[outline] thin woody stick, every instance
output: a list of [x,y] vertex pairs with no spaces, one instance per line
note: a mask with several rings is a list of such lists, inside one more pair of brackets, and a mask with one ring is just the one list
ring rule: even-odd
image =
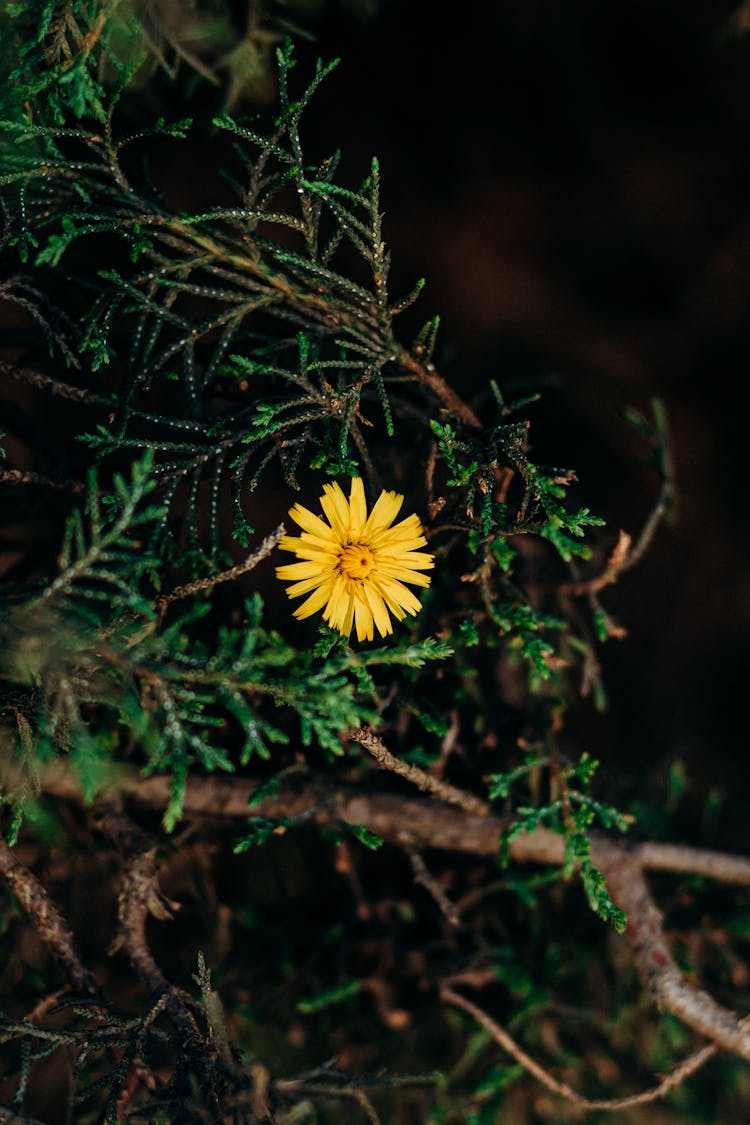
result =
[[658,528],[674,503],[675,495],[674,473],[665,408],[659,399],[653,399],[653,407],[659,441],[656,448],[659,471],[662,481],[656,500],[647,517],[635,542],[630,535],[621,530],[616,544],[602,572],[587,579],[565,583],[559,589],[560,593],[575,596],[594,596],[605,587],[616,582],[620,576],[638,564],[649,549]]
[[193,1016],[177,990],[167,981],[149,949],[146,938],[146,923],[149,913],[162,918],[169,917],[171,904],[159,892],[157,880],[156,848],[127,816],[116,801],[101,803],[99,810],[99,825],[113,841],[122,855],[124,863],[118,896],[118,938],[113,949],[121,948],[128,958],[136,974],[155,998],[164,996],[166,1012],[181,1036],[184,1048],[200,1053],[204,1048],[203,1038]]
[[352,738],[366,749],[375,759],[381,767],[395,773],[409,781],[422,791],[430,793],[449,804],[456,805],[471,815],[482,817],[489,815],[490,807],[488,803],[450,784],[410,763],[405,762],[391,753],[382,741],[370,728],[362,727],[353,733]]
[[158,611],[163,613],[168,605],[175,601],[192,595],[203,590],[212,588],[219,584],[237,579],[252,570],[264,559],[269,556],[286,531],[283,522],[262,541],[257,551],[250,555],[242,562],[216,575],[212,575],[177,587],[168,593],[158,598],[156,604]]
[[405,848],[413,869],[415,882],[422,885],[434,899],[449,924],[453,926],[460,926],[460,917],[456,905],[452,903],[441,886],[429,871],[420,853],[412,846],[406,843]]
[[[310,783],[262,800],[255,809],[257,815],[272,817],[295,816],[317,807],[316,821],[325,822],[332,806],[336,817],[348,823],[366,824],[385,839],[398,843],[407,825],[410,844],[418,848],[430,848],[486,856],[497,856],[499,836],[506,824],[499,816],[473,816],[458,809],[419,798],[342,788],[325,804],[321,790]],[[730,885],[750,886],[750,857],[685,845],[648,841],[629,846],[642,869],[703,876]],[[214,776],[188,778],[183,805],[184,815],[247,819],[248,800],[258,783],[257,779]],[[509,841],[509,854],[512,861],[556,865],[563,863],[564,841],[559,834],[541,827]],[[163,811],[169,800],[169,780],[162,776],[143,777],[135,771],[122,771],[112,787],[141,806]],[[66,764],[58,762],[46,767],[40,774],[41,790],[67,800],[82,800],[80,785]],[[3,786],[12,792],[14,780],[11,770],[1,767],[0,776]]]
[[506,1051],[528,1072],[550,1091],[586,1110],[598,1110],[621,1111],[649,1103],[664,1097],[694,1073],[718,1052],[719,1048],[713,1044],[705,1046],[694,1052],[679,1064],[656,1086],[643,1092],[620,1099],[589,1099],[554,1077],[524,1051],[508,1033],[484,1010],[448,986],[441,988],[441,999],[466,1012],[489,1033],[498,1045]]
[[708,993],[692,984],[676,964],[663,931],[661,914],[654,904],[639,862],[638,850],[606,839],[598,839],[592,849],[592,857],[604,875],[612,898],[627,915],[628,921],[625,937],[633,955],[641,980],[660,1008],[667,1010],[717,1045],[733,1052],[750,1061],[750,1024],[716,1002]]
[[61,913],[35,875],[18,859],[4,839],[0,835],[0,871],[21,906],[32,922],[38,934],[66,971],[73,986],[83,993],[97,993],[98,985],[93,975],[83,964],[73,942],[73,935]]

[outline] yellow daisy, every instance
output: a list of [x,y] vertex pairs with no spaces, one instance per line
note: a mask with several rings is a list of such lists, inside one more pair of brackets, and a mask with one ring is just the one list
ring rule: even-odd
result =
[[303,529],[300,537],[284,536],[279,543],[279,548],[293,552],[302,561],[276,568],[279,579],[292,581],[286,592],[290,598],[310,595],[293,613],[296,618],[303,619],[323,608],[323,620],[347,637],[355,624],[357,640],[373,640],[375,626],[382,638],[393,632],[390,614],[400,621],[408,614],[415,615],[421,607],[417,597],[404,583],[425,587],[430,586],[430,577],[420,572],[434,567],[434,556],[419,550],[427,544],[417,515],[411,515],[394,525],[394,521],[403,503],[404,496],[383,490],[368,516],[363,483],[361,477],[353,477],[348,502],[338,483],[324,483],[320,503],[328,523],[298,503],[293,506],[288,515]]

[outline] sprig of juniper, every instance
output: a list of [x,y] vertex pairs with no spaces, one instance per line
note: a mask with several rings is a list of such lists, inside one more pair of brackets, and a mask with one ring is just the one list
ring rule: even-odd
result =
[[[82,288],[88,309],[81,311],[76,362],[95,373],[116,357],[127,369],[112,419],[85,439],[98,455],[155,448],[170,501],[181,487],[188,492],[187,525],[197,544],[196,499],[203,480],[210,478],[209,551],[215,557],[219,546],[218,497],[225,477],[232,483],[236,537],[245,541],[252,530],[242,510],[241,493],[277,458],[290,485],[296,488],[300,463],[331,473],[375,470],[362,427],[370,426],[369,403],[377,404],[386,437],[394,433],[394,406],[387,385],[399,368],[412,372],[449,410],[460,403],[429,363],[435,323],[406,350],[394,336],[394,319],[420,294],[421,281],[407,297],[391,300],[388,290],[389,256],[383,241],[378,161],[358,191],[334,183],[338,155],[311,164],[304,157],[299,121],[312,96],[334,66],[319,63],[313,79],[294,101],[289,94],[289,75],[295,62],[290,44],[278,51],[281,110],[268,130],[247,127],[224,115],[215,124],[235,139],[243,179],[233,181],[239,205],[194,215],[172,213],[149,183],[132,184],[125,169],[127,149],[144,134],[117,137],[114,116],[118,98],[111,99],[102,122],[65,126],[13,120],[3,125],[14,141],[5,148],[6,171],[0,182],[13,195],[11,241],[25,257],[43,241],[35,256],[35,270],[58,267],[69,246],[87,237],[113,233],[123,237],[135,267],[102,270]],[[180,140],[191,123],[159,123],[151,131]],[[205,311],[197,317],[188,302],[199,302]],[[367,275],[355,281],[358,257]],[[273,236],[284,227],[293,239]]]

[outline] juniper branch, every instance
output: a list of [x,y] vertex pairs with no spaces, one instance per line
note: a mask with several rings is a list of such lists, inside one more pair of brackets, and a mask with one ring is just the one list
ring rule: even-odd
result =
[[115,948],[122,948],[137,975],[155,1000],[165,996],[166,1011],[181,1036],[183,1047],[191,1054],[204,1054],[204,1041],[193,1016],[182,997],[163,975],[148,946],[146,938],[146,921],[150,912],[161,918],[168,917],[171,904],[167,903],[158,888],[158,867],[156,861],[156,847],[127,816],[117,802],[102,803],[98,811],[99,826],[115,844],[123,859],[123,870],[118,896],[118,913],[119,931]]
[[22,864],[4,839],[0,835],[0,870],[12,892],[36,929],[37,933],[66,971],[73,986],[81,992],[93,994],[98,992],[98,984],[92,973],[85,967],[75,946],[72,932],[64,918],[38,879],[26,866]]

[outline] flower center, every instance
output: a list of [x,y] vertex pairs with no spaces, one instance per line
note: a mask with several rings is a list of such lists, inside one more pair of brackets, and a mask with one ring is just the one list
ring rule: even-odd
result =
[[368,577],[374,566],[374,556],[369,548],[361,545],[353,544],[343,548],[339,561],[341,571],[347,578],[356,580]]

